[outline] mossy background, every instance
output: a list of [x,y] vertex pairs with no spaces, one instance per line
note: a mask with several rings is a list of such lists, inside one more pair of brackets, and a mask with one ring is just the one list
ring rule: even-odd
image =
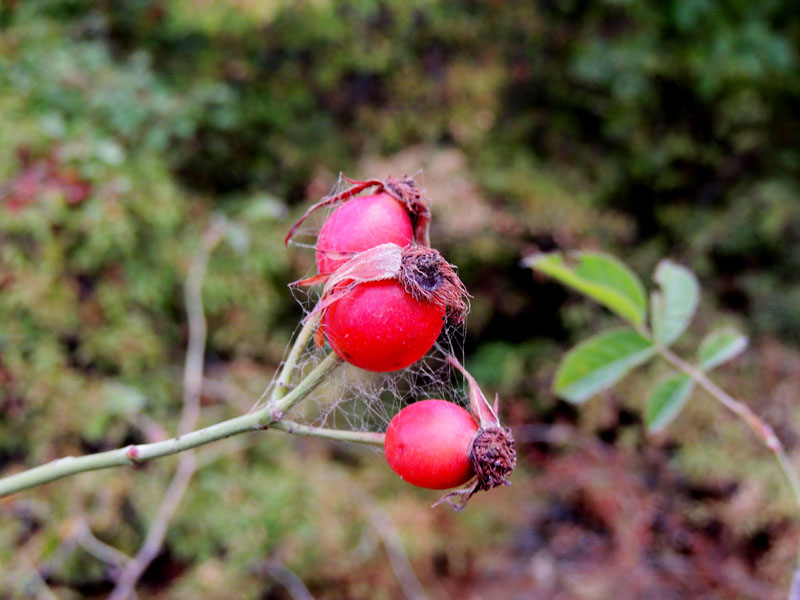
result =
[[[283,250],[282,239],[294,218],[333,186],[339,171],[363,178],[418,172],[434,203],[433,243],[456,265],[474,297],[466,342],[467,363],[488,394],[501,393],[504,417],[517,433],[521,463],[510,488],[475,497],[464,514],[429,509],[437,494],[409,488],[393,476],[378,453],[271,433],[238,438],[208,447],[160,554],[140,583],[139,598],[288,598],[273,566],[291,569],[317,598],[403,598],[373,515],[388,515],[430,598],[783,598],[788,588],[799,538],[795,508],[769,456],[743,427],[700,394],[665,435],[646,436],[638,414],[649,383],[663,371],[657,364],[580,410],[556,400],[548,387],[562,350],[612,320],[600,309],[520,267],[520,257],[536,249],[597,248],[620,255],[644,276],[666,255],[696,270],[705,290],[695,330],[678,346],[691,354],[702,333],[728,322],[751,335],[751,349],[716,377],[774,425],[797,463],[800,383],[800,103],[800,4],[784,0],[557,1],[513,2],[190,0],[10,0],[0,5],[0,470],[9,472],[61,456],[103,450],[173,432],[179,416],[186,331],[182,284],[192,255],[213,214],[224,214],[236,227],[212,257],[203,292],[209,326],[207,375],[257,397],[270,379],[301,313],[285,285],[308,270],[312,257],[301,249]],[[135,471],[123,469],[84,474],[0,501],[0,599],[42,596],[41,577],[58,598],[103,598],[114,585],[109,570],[70,541],[83,520],[102,541],[135,554],[175,466],[167,458]],[[204,425],[235,415],[240,409],[208,396],[201,411]]]

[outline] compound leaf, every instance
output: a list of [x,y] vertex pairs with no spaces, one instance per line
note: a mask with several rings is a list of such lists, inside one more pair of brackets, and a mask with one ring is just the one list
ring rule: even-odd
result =
[[653,278],[660,285],[660,291],[652,293],[651,306],[653,334],[656,341],[666,346],[672,343],[685,331],[691,320],[697,307],[699,299],[699,284],[694,274],[689,270],[668,260],[662,260],[657,267]]
[[565,355],[557,371],[554,384],[554,391],[560,396],[573,403],[582,403],[596,393],[613,385],[632,369],[649,359],[655,353],[652,341],[629,329],[618,329],[599,334],[579,344]]
[[697,355],[700,368],[705,371],[710,370],[733,358],[744,350],[748,343],[748,338],[732,328],[726,327],[711,333],[704,338],[699,347]]
[[645,408],[645,420],[648,430],[655,433],[661,431],[676,418],[688,400],[694,388],[694,382],[684,373],[676,373],[661,381],[654,389],[647,400]]
[[627,266],[611,256],[596,252],[580,252],[572,253],[566,258],[564,254],[556,252],[532,255],[526,258],[523,264],[548,275],[598,302],[635,326],[642,325],[646,315],[646,298],[644,289],[639,279]]

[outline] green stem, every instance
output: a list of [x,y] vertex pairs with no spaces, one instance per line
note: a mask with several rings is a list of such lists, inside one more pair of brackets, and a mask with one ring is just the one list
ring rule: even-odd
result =
[[794,497],[796,503],[800,508],[800,480],[780,440],[775,433],[772,427],[766,423],[747,406],[734,398],[710,380],[704,372],[695,366],[685,361],[667,348],[661,347],[657,350],[664,359],[686,374],[702,388],[745,422],[763,442],[772,453],[778,463]]
[[384,446],[384,433],[362,432],[314,427],[288,421],[277,421],[271,425],[271,428],[280,430],[288,433],[339,441],[345,441],[380,446]]
[[329,373],[343,362],[341,358],[333,352],[328,355],[310,372],[304,378],[292,391],[285,395],[270,401],[265,408],[254,414],[264,413],[265,420],[262,424],[266,425],[281,420],[286,413],[312,390],[319,385]]
[[313,333],[319,319],[319,315],[309,315],[294,342],[290,351],[282,367],[271,396],[271,402],[276,402],[286,395],[290,388],[290,380],[297,364],[298,360],[306,346],[309,339]]
[[164,441],[127,447],[80,457],[67,457],[0,479],[0,497],[78,473],[118,466],[132,465],[194,448],[241,433],[266,429],[282,418],[283,414],[317,387],[327,375],[343,361],[332,352],[312,370],[298,385],[275,404],[271,402],[258,411],[244,415]]

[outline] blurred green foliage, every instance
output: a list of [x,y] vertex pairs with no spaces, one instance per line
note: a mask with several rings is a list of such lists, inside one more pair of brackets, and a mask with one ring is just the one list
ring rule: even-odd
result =
[[[598,247],[623,254],[638,272],[648,272],[665,253],[691,264],[721,307],[739,311],[751,332],[795,341],[800,331],[800,252],[798,58],[800,4],[784,0],[735,0],[475,2],[383,1],[26,0],[2,3],[0,18],[0,469],[144,440],[157,422],[172,432],[180,408],[182,363],[186,340],[182,282],[202,232],[216,214],[229,219],[229,240],[214,253],[203,290],[209,328],[208,371],[256,396],[263,390],[301,313],[284,286],[310,266],[309,258],[281,247],[290,212],[326,191],[338,171],[371,178],[391,173],[363,171],[365,164],[425,170],[424,182],[434,198],[436,244],[457,264],[474,297],[467,348],[476,377],[507,396],[515,418],[572,418],[547,392],[558,346],[608,317],[572,301],[555,285],[532,279],[518,259],[530,249]],[[344,585],[340,597],[368,597],[346,586],[346,573],[381,560],[373,545],[364,550],[365,518],[340,490],[325,523],[344,523],[332,535],[314,514],[336,483],[295,473],[319,473],[342,456],[292,460],[294,448],[282,438],[218,460],[200,472],[170,535],[160,569],[197,572],[174,587],[176,596],[224,594],[233,581],[264,581],[253,565],[275,552],[321,591],[332,581]],[[0,562],[24,572],[13,551],[21,543],[46,560],[59,544],[54,527],[88,504],[94,530],[110,542],[134,553],[171,471],[169,461],[133,475],[101,473],[75,479],[73,500],[40,490],[29,495],[50,507],[0,528]],[[102,594],[109,580],[93,558],[76,554],[58,577],[78,595]],[[457,522],[465,541],[450,555],[457,575],[469,548],[481,546],[469,534],[497,531],[520,516],[514,508]],[[387,489],[409,515],[428,502],[374,469],[352,471],[366,488]],[[407,543],[433,555],[447,544],[433,531]],[[207,398],[203,418],[211,423],[238,411]],[[449,516],[423,517],[419,522],[442,532],[453,526]],[[327,563],[321,551],[352,553],[336,567]],[[18,578],[0,595],[25,592]]]

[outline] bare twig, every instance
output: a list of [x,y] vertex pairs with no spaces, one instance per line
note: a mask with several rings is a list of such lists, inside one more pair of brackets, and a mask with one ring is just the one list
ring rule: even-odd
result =
[[136,556],[128,563],[119,578],[109,600],[127,600],[130,596],[140,577],[159,553],[170,522],[195,470],[195,458],[193,452],[188,452],[181,455],[178,467],[162,502],[153,521],[143,544]]
[[709,394],[744,421],[772,453],[779,465],[793,495],[796,504],[800,507],[800,482],[783,445],[771,426],[765,422],[746,405],[734,398],[710,380],[706,374],[698,368],[682,359],[669,349],[662,347],[657,350],[663,358],[687,375]]
[[353,482],[350,488],[356,491],[362,500],[361,504],[366,510],[370,523],[380,539],[386,551],[392,569],[405,595],[408,600],[427,600],[427,596],[420,582],[415,573],[408,557],[401,543],[399,534],[391,518],[370,493]]
[[310,592],[301,579],[293,572],[277,561],[271,560],[264,568],[267,575],[274,579],[285,588],[293,600],[314,600]]
[[77,526],[77,541],[81,548],[99,560],[117,569],[121,572],[131,559],[128,555],[98,539],[93,533],[87,522],[81,519]]
[[[178,437],[190,433],[194,428],[199,416],[199,405],[203,382],[204,358],[207,334],[207,326],[202,301],[202,287],[211,254],[223,236],[223,224],[215,221],[205,232],[201,246],[193,258],[185,283],[184,292],[188,326],[188,341],[184,367],[183,394],[183,407],[178,429]],[[196,469],[196,461],[193,451],[181,454],[176,472],[160,505],[143,544],[136,556],[126,564],[111,595],[109,600],[127,600],[136,586],[138,580],[160,551],[170,523]]]
[[221,223],[213,223],[204,235],[202,246],[193,259],[184,287],[185,302],[188,324],[188,340],[184,371],[183,409],[178,429],[178,437],[193,431],[199,415],[199,402],[203,384],[204,358],[207,334],[207,326],[202,301],[202,287],[211,253],[219,242],[223,233]]
[[265,430],[286,411],[313,391],[342,361],[335,353],[331,353],[311,371],[281,401],[282,410],[277,414],[272,411],[273,404],[268,404],[255,412],[239,416],[181,436],[160,442],[130,446],[114,450],[78,457],[67,457],[0,479],[0,497],[78,473],[118,466],[129,466],[157,458],[181,452],[241,433]]
[[405,595],[408,600],[427,600],[427,597],[400,542],[398,533],[391,519],[382,510],[372,509],[370,513],[370,519],[382,541],[395,575]]
[[42,575],[31,559],[23,553],[23,559],[31,572],[31,578],[26,586],[25,594],[35,593],[35,597],[42,597],[48,600],[58,600],[57,598],[50,588]]

